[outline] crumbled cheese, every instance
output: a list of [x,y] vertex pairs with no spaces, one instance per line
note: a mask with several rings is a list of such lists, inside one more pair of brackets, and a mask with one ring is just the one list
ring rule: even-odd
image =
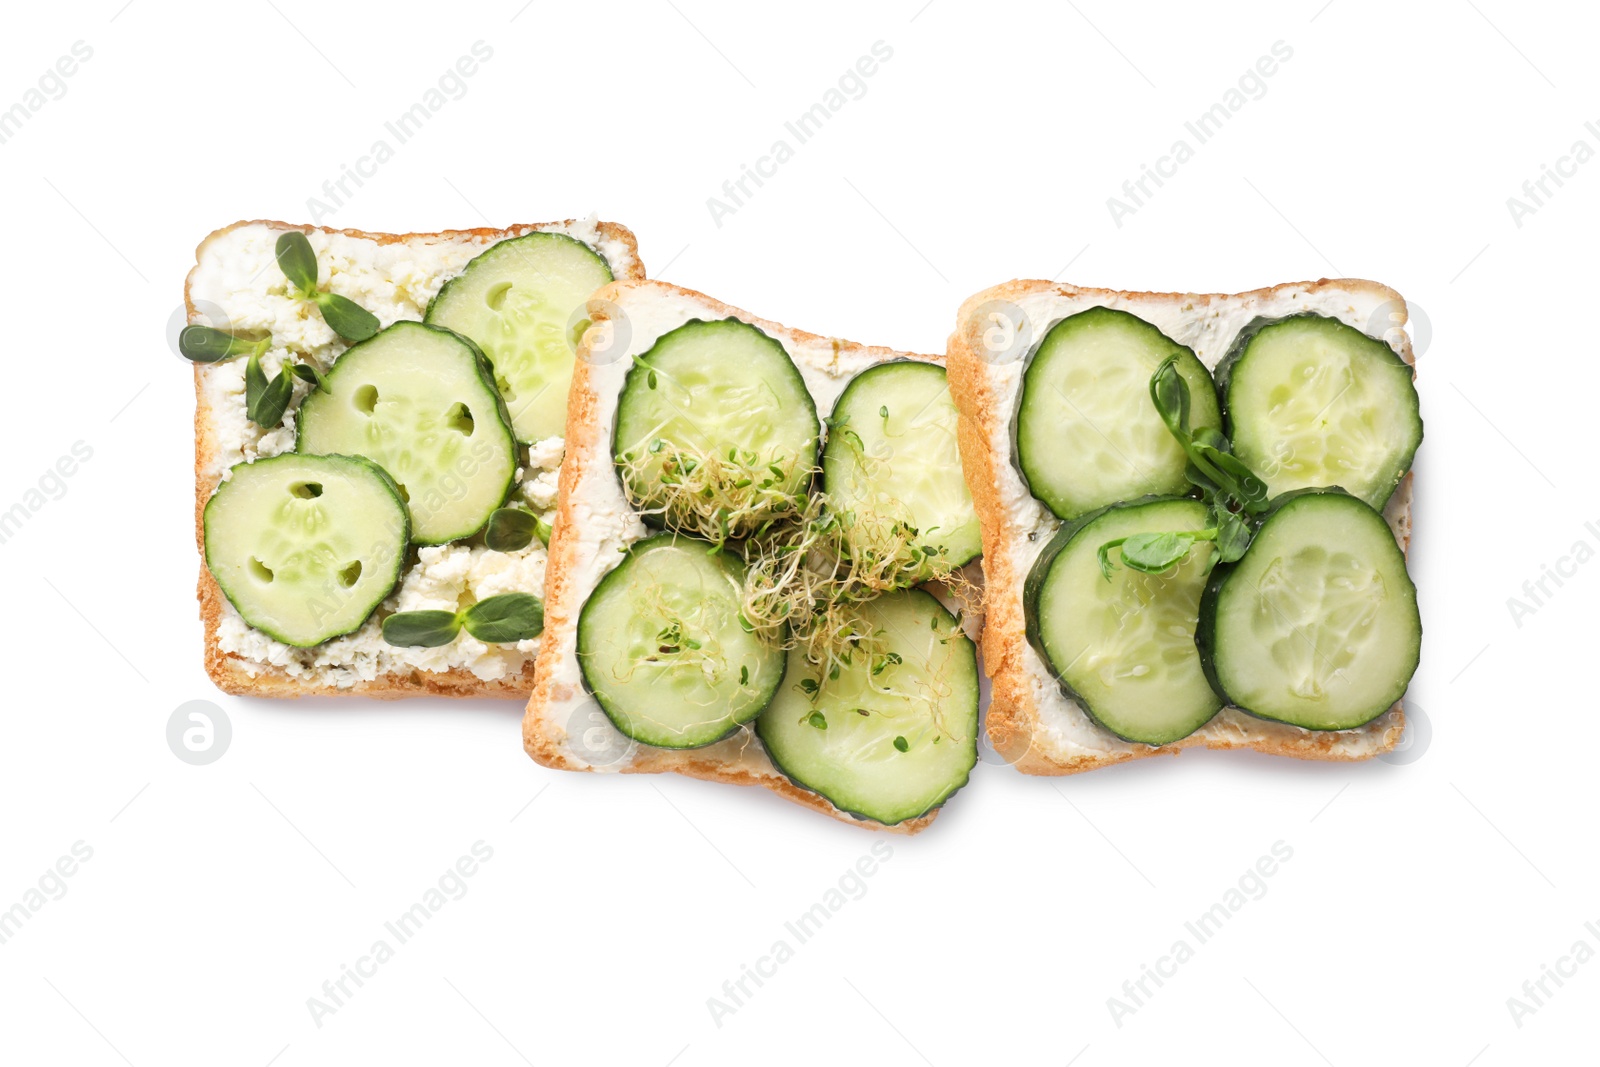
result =
[[530,462],[534,467],[544,470],[558,470],[564,454],[564,439],[560,437],[551,437],[536,443],[530,447]]
[[531,506],[540,511],[545,511],[554,507],[557,500],[559,475],[559,471],[542,471],[533,478],[524,482],[522,486],[523,495]]
[[478,600],[508,592],[526,592],[543,597],[546,554],[537,541],[519,552],[505,553],[464,545],[429,546],[419,549],[419,563],[407,571],[398,590],[385,601],[381,610],[355,632],[311,648],[297,648],[283,644],[248,626],[232,607],[225,602],[217,636],[222,650],[244,658],[244,669],[254,676],[267,666],[279,668],[293,678],[344,688],[390,673],[408,673],[414,670],[441,672],[460,667],[489,682],[520,672],[534,658],[540,644],[537,638],[510,645],[486,645],[463,631],[449,644],[432,648],[392,646],[382,638],[379,615],[408,610],[459,610]]

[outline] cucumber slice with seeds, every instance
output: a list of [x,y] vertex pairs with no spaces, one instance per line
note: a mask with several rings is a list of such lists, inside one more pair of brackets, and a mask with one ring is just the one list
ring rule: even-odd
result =
[[596,289],[614,279],[607,260],[578,240],[564,234],[537,232],[499,242],[469,262],[461,274],[445,284],[428,308],[424,321],[454,330],[474,341],[490,359],[518,441],[532,443],[564,434],[567,399],[578,340],[588,324],[585,318],[569,329],[570,319]]
[[1340,486],[1375,507],[1382,508],[1410,466],[1424,433],[1412,369],[1386,343],[1332,318],[1304,315],[1253,326],[1244,332],[1218,370],[1234,453],[1265,480],[1272,495],[1307,487]]
[[709,543],[677,534],[661,534],[633,544],[622,563],[602,579],[582,608],[577,629],[577,655],[586,686],[619,731],[639,742],[664,748],[692,748],[714,743],[757,715],[768,705],[785,672],[784,655],[740,624],[743,565],[731,550],[712,555]]
[[1381,715],[1403,696],[1420,659],[1421,625],[1415,589],[1391,529],[1379,513],[1361,500],[1335,488],[1302,490],[1277,499],[1246,552],[1235,564],[1219,566],[1209,583],[1201,607],[1197,643],[1212,684],[1234,704],[1256,716],[1314,730],[1354,729]]
[[916,544],[934,549],[945,563],[958,567],[982,553],[980,527],[963,473],[956,437],[957,414],[943,366],[911,360],[898,360],[871,367],[852,379],[834,406],[822,459],[823,483],[834,507],[893,522],[903,522],[919,531]]
[[336,455],[306,456],[291,453],[237,465],[207,503],[203,513],[206,563],[216,582],[247,624],[286,644],[306,648],[358,629],[397,584],[409,537],[409,515],[395,483],[380,467],[363,458]]
[[628,371],[616,410],[613,450],[631,498],[652,524],[693,530],[711,537],[719,510],[733,516],[727,536],[740,537],[783,506],[776,497],[792,498],[809,488],[815,466],[821,429],[813,400],[796,365],[780,343],[753,326],[732,318],[715,321],[692,320],[662,336]]
[[1221,422],[1216,391],[1209,374],[1191,350],[1166,337],[1156,326],[1123,311],[1098,306],[1064,319],[1050,328],[1032,355],[1025,371],[1014,425],[1017,463],[1032,493],[1057,516],[1069,520],[1102,506],[1154,494],[1179,494],[1189,487],[1184,477],[1185,453],[1164,425],[1151,401],[1148,384],[1154,371],[1169,355],[1178,354],[1177,369],[1189,387],[1191,398],[1190,426],[1220,428]]
[[483,356],[470,341],[448,330],[404,320],[345,351],[325,376],[326,391],[312,390],[299,409],[297,448],[298,453],[361,455],[381,465],[398,483],[411,512],[413,539],[420,544],[440,544],[475,534],[506,498],[515,480],[517,449]]
[[790,652],[788,674],[771,705],[756,722],[756,730],[774,764],[790,779],[830,800],[838,809],[891,826],[928,813],[965,785],[976,759],[979,684],[974,647],[955,618],[933,596],[919,588],[887,593],[861,605],[867,624],[882,635],[884,646],[876,656],[858,652],[837,677],[826,677],[797,650]]
[[1102,726],[1122,739],[1156,746],[1180,740],[1204,725],[1221,709],[1221,702],[1207,681],[1193,640],[1213,549],[1211,543],[1199,542],[1178,565],[1162,575],[1147,574],[1122,565],[1118,549],[1110,550],[1112,570],[1109,582],[1099,569],[1098,550],[1106,542],[1138,533],[1203,530],[1209,524],[1207,507],[1195,500],[1168,498],[1108,507],[1060,528],[1034,564],[1023,590],[1027,639],[1050,666],[1063,690]]

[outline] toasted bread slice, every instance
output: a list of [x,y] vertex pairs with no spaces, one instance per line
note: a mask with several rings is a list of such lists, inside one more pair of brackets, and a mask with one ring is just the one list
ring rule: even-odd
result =
[[[614,283],[597,291],[588,305],[592,326],[580,344],[578,366],[569,396],[567,449],[561,472],[558,512],[547,574],[544,635],[523,730],[526,751],[540,764],[558,769],[636,773],[674,772],[707,780],[765,787],[786,798],[855,825],[914,834],[930,824],[937,811],[890,827],[840,811],[826,799],[790,781],[770,761],[750,724],[720,742],[698,749],[674,750],[638,745],[616,730],[585,688],[575,649],[579,612],[600,580],[620,558],[620,551],[645,534],[645,528],[627,500],[613,462],[611,436],[622,383],[632,358],[650,349],[659,337],[691,320],[735,318],[754,325],[779,342],[801,370],[823,416],[855,373],[885,361],[907,359],[941,364],[944,358],[868,346],[789,329],[695,292],[658,281]],[[970,634],[977,620],[967,619]]]
[[[261,220],[239,222],[213,232],[197,247],[197,263],[185,282],[187,321],[250,333],[273,332],[275,348],[329,362],[346,347],[304,303],[289,300],[271,253],[277,235],[290,229],[307,233],[323,262],[323,283],[374,312],[385,327],[401,319],[421,319],[431,298],[476,255],[499,241],[537,231],[563,232],[603,254],[617,278],[643,278],[634,234],[621,225],[589,219],[516,226],[400,235],[342,230]],[[356,695],[385,698],[429,695],[522,698],[532,689],[536,641],[466,653],[464,640],[443,649],[396,655],[376,637],[376,624],[313,649],[290,649],[245,626],[202,562],[198,586],[206,671],[223,692],[255,696]],[[203,509],[223,475],[234,463],[293,448],[293,414],[306,388],[300,384],[285,428],[265,434],[244,420],[239,362],[195,366],[195,533],[204,557]],[[543,581],[544,551],[537,541],[517,557],[514,573],[495,580],[538,594]],[[535,451],[519,489],[530,484],[542,465],[552,471],[559,458],[559,439]],[[439,566],[449,568],[465,564],[440,552]],[[471,566],[485,567],[480,548]]]
[[[993,688],[985,726],[995,750],[1025,774],[1062,775],[1194,747],[1246,749],[1313,760],[1364,760],[1391,750],[1401,738],[1405,717],[1400,703],[1362,728],[1338,732],[1317,732],[1265,721],[1228,706],[1198,732],[1174,744],[1151,746],[1121,740],[1095,724],[1079,706],[1063,694],[1050,668],[1025,638],[1023,581],[1059,521],[1030,494],[1014,460],[1012,425],[1029,347],[1062,318],[1098,305],[1124,310],[1153,324],[1174,340],[1189,347],[1213,371],[1242,329],[1255,320],[1309,312],[1330,316],[1387,341],[1406,362],[1414,365],[1403,298],[1391,288],[1363,280],[1321,280],[1231,295],[1120,292],[1039,281],[1014,281],[981,292],[965,302],[948,345],[948,377],[960,413],[959,441],[967,478],[982,525],[987,593],[982,659]],[[1413,475],[1407,474],[1384,513],[1402,549],[1409,547]]]

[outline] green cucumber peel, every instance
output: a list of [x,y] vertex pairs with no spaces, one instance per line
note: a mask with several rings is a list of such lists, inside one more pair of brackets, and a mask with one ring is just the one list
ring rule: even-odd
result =
[[275,246],[275,254],[278,265],[299,297],[316,304],[324,320],[341,338],[352,343],[368,339],[378,332],[380,324],[376,316],[349,299],[337,294],[318,290],[319,270],[314,251],[304,233],[292,229],[280,235]]
[[539,598],[527,593],[506,593],[487,598],[458,613],[435,609],[395,613],[383,620],[382,629],[384,640],[393,645],[415,647],[436,647],[450,643],[463,628],[474,638],[488,644],[516,643],[539,636],[542,631],[544,618],[543,604]]
[[192,325],[186,327],[180,332],[178,341],[180,354],[185,358],[196,363],[209,364],[223,362],[245,355],[259,356],[271,346],[271,336],[257,340],[251,340],[208,326]]

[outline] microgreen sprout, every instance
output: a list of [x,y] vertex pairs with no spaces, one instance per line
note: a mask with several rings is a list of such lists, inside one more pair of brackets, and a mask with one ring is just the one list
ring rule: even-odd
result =
[[382,631],[385,641],[395,646],[436,647],[450,643],[463,628],[473,637],[487,644],[514,643],[538,637],[543,627],[543,604],[536,596],[524,593],[508,593],[489,597],[475,603],[463,611],[425,610],[394,613],[383,620]]
[[1165,359],[1150,378],[1150,397],[1161,419],[1187,455],[1185,476],[1209,510],[1212,525],[1203,530],[1140,533],[1106,542],[1098,550],[1099,568],[1108,582],[1112,577],[1111,549],[1120,549],[1119,556],[1125,567],[1145,573],[1161,574],[1180,563],[1197,543],[1210,542],[1216,545],[1209,564],[1230,563],[1242,557],[1253,535],[1253,520],[1268,509],[1266,483],[1233,454],[1227,438],[1214,427],[1190,428],[1190,396],[1187,383],[1176,369],[1177,355]]
[[315,254],[305,234],[297,230],[290,230],[280,235],[274,248],[277,263],[298,297],[315,304],[329,327],[344,340],[351,342],[366,340],[378,332],[380,324],[376,316],[344,296],[318,289],[319,269]]
[[621,454],[616,462],[630,502],[643,516],[653,516],[669,528],[699,536],[719,546],[772,528],[804,506],[806,477],[795,457],[772,457],[734,448],[714,450],[682,446],[657,438]]
[[246,414],[249,419],[266,430],[280,425],[293,395],[293,381],[292,364],[283,365],[276,376],[268,380],[260,361],[260,351],[252,351],[245,369],[245,386]]
[[208,364],[228,361],[242,355],[260,355],[271,347],[271,336],[257,340],[250,340],[209,326],[191,325],[185,327],[179,334],[178,342],[180,354],[192,362]]
[[529,511],[513,507],[504,507],[493,511],[485,528],[485,544],[490,550],[501,552],[515,552],[527,547],[538,533],[539,519]]

